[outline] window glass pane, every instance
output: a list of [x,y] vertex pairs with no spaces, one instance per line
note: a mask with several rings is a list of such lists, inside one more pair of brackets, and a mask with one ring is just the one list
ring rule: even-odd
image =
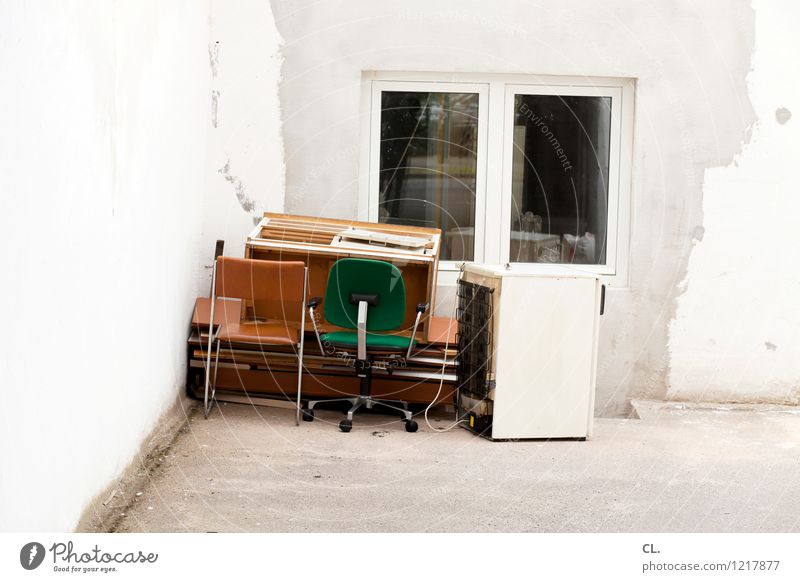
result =
[[578,96],[526,95],[516,94],[515,107],[511,215],[510,261],[588,264],[605,264],[606,259],[609,159],[611,124],[611,97]]
[[380,174],[379,189],[379,222],[442,228],[441,260],[472,260],[474,255],[475,204],[478,122],[478,93],[382,91],[381,96]]

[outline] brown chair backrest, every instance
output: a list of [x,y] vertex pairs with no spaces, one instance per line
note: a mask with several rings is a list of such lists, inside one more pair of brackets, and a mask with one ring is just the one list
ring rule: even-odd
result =
[[217,297],[237,298],[249,301],[259,302],[266,307],[257,316],[278,317],[282,319],[297,319],[299,315],[295,311],[302,308],[305,266],[302,261],[272,261],[247,259],[219,256],[217,260],[215,293]]

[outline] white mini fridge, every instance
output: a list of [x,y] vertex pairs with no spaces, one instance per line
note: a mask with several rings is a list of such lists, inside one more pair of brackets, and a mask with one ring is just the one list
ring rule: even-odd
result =
[[458,409],[466,427],[492,440],[569,438],[586,440],[591,434],[593,417],[599,323],[603,308],[605,290],[596,274],[570,266],[536,264],[490,265],[468,264],[464,268],[458,283],[457,293],[459,330],[458,341]]

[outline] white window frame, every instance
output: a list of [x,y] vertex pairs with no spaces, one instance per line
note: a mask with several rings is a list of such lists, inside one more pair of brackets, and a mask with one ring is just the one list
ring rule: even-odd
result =
[[[479,93],[478,147],[475,218],[474,262],[503,264],[509,261],[511,225],[514,101],[515,94],[596,96],[612,97],[608,199],[606,265],[580,265],[581,269],[597,273],[608,286],[623,287],[628,286],[631,213],[631,169],[633,135],[634,79],[625,78],[418,72],[368,71],[363,73],[361,101],[361,167],[359,182],[359,220],[378,221],[381,91],[460,92]],[[439,284],[449,284],[455,281],[461,261],[440,261]],[[491,192],[500,192],[500,201],[492,197]],[[499,231],[499,237],[486,234]],[[539,263],[529,263],[534,270]]]

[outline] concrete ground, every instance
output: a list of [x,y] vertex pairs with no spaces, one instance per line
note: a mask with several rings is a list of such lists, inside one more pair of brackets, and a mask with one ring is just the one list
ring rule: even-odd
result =
[[[369,414],[357,416],[351,434],[339,433],[336,424],[341,417],[336,411],[319,411],[317,421],[294,426],[294,411],[224,403],[206,420],[196,413],[170,448],[131,507],[121,510],[113,530],[124,532],[244,531],[273,532],[416,532],[535,531],[558,532],[800,532],[800,410],[789,408],[754,409],[650,403],[637,403],[640,420],[596,419],[593,438],[588,441],[521,442],[491,443],[460,428],[436,434],[420,420],[420,432],[409,435],[395,418]],[[445,413],[439,412],[433,426],[446,426]]]

